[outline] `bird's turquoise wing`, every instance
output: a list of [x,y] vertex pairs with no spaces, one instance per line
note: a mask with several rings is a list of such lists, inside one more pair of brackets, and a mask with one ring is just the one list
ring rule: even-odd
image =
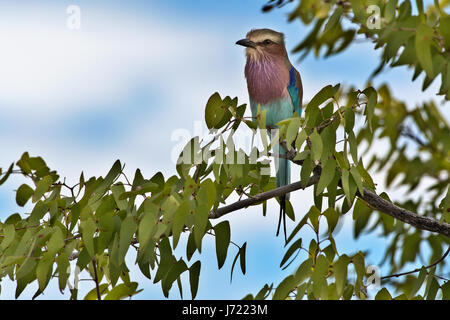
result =
[[294,108],[293,112],[297,112],[300,116],[302,112],[302,101],[303,91],[301,79],[300,75],[297,70],[293,67],[290,68],[289,74],[290,78],[289,83],[287,88],[291,98]]

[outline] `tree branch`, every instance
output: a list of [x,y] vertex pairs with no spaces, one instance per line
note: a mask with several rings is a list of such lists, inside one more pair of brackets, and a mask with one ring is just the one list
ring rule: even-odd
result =
[[301,189],[304,189],[315,184],[319,181],[320,177],[320,167],[315,167],[317,168],[314,173],[310,178],[306,186],[302,188],[301,181],[297,182],[284,186],[265,192],[261,193],[250,198],[238,201],[226,206],[217,209],[209,214],[209,219],[216,219],[221,217],[231,212],[239,210],[255,204],[257,204],[269,199]]
[[[419,229],[438,233],[450,237],[450,224],[427,217],[419,215],[403,208],[399,207],[388,201],[364,187],[364,196],[357,192],[356,195],[369,204],[375,209],[391,216],[403,222],[413,226]],[[317,166],[314,173],[307,184],[304,188],[301,186],[301,182],[297,182],[281,187],[253,196],[253,197],[238,201],[226,206],[219,208],[209,214],[209,219],[217,219],[231,212],[239,210],[255,204],[257,204],[269,199],[275,197],[308,187],[318,183],[320,176],[320,167]]]
[[435,219],[419,215],[403,208],[399,207],[379,196],[375,193],[365,188],[364,189],[364,195],[357,193],[357,196],[365,201],[373,207],[379,211],[389,215],[401,221],[411,225],[419,229],[425,230],[438,233],[446,236],[450,237],[450,223],[441,222]]
[[[381,280],[389,279],[390,278],[394,277],[398,277],[418,272],[423,268],[417,268],[413,270],[406,272],[394,274],[382,277],[381,276]],[[440,263],[447,257],[450,252],[450,248],[449,246],[446,252],[445,252],[443,256],[438,259],[433,263],[429,265],[424,267],[426,269],[432,268],[433,267]]]

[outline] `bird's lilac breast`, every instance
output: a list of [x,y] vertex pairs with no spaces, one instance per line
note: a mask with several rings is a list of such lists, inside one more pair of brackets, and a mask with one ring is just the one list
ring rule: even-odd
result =
[[247,81],[249,95],[253,102],[259,103],[264,105],[278,99],[285,98],[288,93],[287,87],[289,82],[289,72],[286,67],[284,60],[273,58],[275,59],[270,59],[259,61],[248,60],[245,69],[245,74]]

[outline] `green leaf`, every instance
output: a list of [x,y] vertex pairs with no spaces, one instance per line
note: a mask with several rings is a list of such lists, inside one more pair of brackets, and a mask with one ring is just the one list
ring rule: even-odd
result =
[[352,197],[350,191],[349,175],[349,171],[344,169],[342,171],[342,185],[344,192],[346,196],[347,202],[350,205],[352,202]]
[[363,4],[360,0],[350,0],[350,1],[352,8],[352,9],[357,20],[359,20],[360,23],[364,21],[365,17],[365,12]]
[[444,219],[446,223],[450,222],[450,185],[447,189],[447,192],[445,196],[442,200],[439,205],[439,207],[444,213]]
[[230,274],[230,283],[232,282],[232,278],[235,265],[240,254],[240,250],[239,249],[233,261]]
[[55,256],[58,251],[62,248],[63,248],[65,243],[64,241],[64,237],[63,233],[59,227],[57,227],[53,230],[55,230],[49,240],[47,244],[47,251],[50,256]]
[[312,272],[313,262],[314,261],[310,258],[306,260],[300,265],[295,274],[295,282],[297,283],[301,283],[305,281],[311,274]]
[[150,240],[154,233],[157,221],[158,220],[157,213],[158,208],[152,203],[146,202],[144,205],[144,213],[139,224],[138,235],[138,239],[141,246],[145,247]]
[[103,300],[121,300],[132,296],[136,294],[141,291],[136,291],[138,284],[137,282],[131,282],[127,284],[123,283],[116,286],[112,289],[110,291]]
[[14,164],[13,162],[8,169],[6,173],[4,173],[4,175],[0,180],[0,186],[6,182],[13,170]]
[[300,176],[301,178],[301,185],[304,189],[306,187],[309,181],[310,176],[313,169],[313,164],[310,158],[309,157],[305,159],[301,168]]
[[430,285],[429,285],[426,297],[426,300],[435,300],[436,295],[440,287],[435,277],[430,277]]
[[328,297],[328,288],[327,281],[325,277],[328,270],[329,264],[325,256],[320,254],[317,258],[315,268],[312,276],[313,286],[313,293],[315,298],[319,298],[325,301]]
[[399,57],[392,65],[392,66],[411,65],[415,65],[417,61],[415,46],[415,38],[410,38],[407,42],[402,52]]
[[233,261],[230,276],[230,282],[232,282],[232,277],[234,268],[238,258],[240,258],[240,263],[243,274],[245,274],[245,259],[246,243],[244,243],[242,247],[241,246]]
[[296,295],[295,299],[298,300],[302,300],[305,294],[307,289],[308,289],[308,283],[301,283],[303,284],[299,285],[296,291]]
[[333,179],[329,184],[327,188],[328,206],[332,208],[335,208],[336,202],[336,197],[338,193],[338,185],[340,181],[341,177],[340,171],[336,169],[335,175]]
[[308,214],[309,219],[316,232],[318,232],[319,226],[319,218],[321,213],[319,209],[315,206],[311,206],[310,210]]
[[306,214],[305,214],[301,221],[300,221],[289,236],[287,240],[287,243],[289,243],[295,236],[305,224],[306,224],[309,217],[309,213],[308,213]]
[[323,215],[326,217],[328,226],[328,232],[331,233],[333,232],[336,226],[339,219],[339,214],[333,207],[329,207],[324,211]]
[[93,257],[95,255],[94,242],[94,234],[97,228],[95,222],[90,218],[86,219],[88,220],[82,221],[81,220],[80,225],[82,233],[82,238],[84,246],[89,254],[90,257]]
[[119,238],[119,255],[118,257],[119,261],[119,265],[122,263],[129,248],[135,232],[136,232],[137,226],[134,220],[134,216],[127,216],[122,222],[121,224]]
[[194,232],[190,232],[188,237],[188,241],[186,247],[186,254],[188,261],[190,260],[197,249],[196,244],[195,246]]
[[177,209],[174,216],[172,228],[173,244],[173,246],[174,250],[177,246],[180,236],[181,232],[186,224],[186,220],[188,216],[189,212],[189,206],[188,202],[183,202]]
[[305,112],[305,116],[306,126],[311,128],[316,126],[322,121],[322,117],[320,112],[319,105],[320,105],[330,98],[334,96],[335,92],[333,86],[329,85],[320,90],[311,100],[306,108]]
[[[283,267],[283,266],[292,255],[295,251],[299,251],[301,248],[302,242],[302,238],[300,238],[292,244],[287,251],[282,259],[281,263],[280,264],[280,268]],[[288,265],[286,267],[290,265],[288,263]]]
[[[257,123],[259,128],[261,129],[265,129],[266,127],[266,122],[267,110],[265,109],[261,109],[261,105],[259,104],[258,103],[257,116]],[[267,144],[267,137],[265,133],[261,131],[261,134],[262,142],[265,148],[266,148]]]
[[316,189],[316,196],[317,196],[322,193],[327,186],[331,183],[335,175],[336,165],[336,161],[332,158],[330,158],[325,164],[323,168],[322,169],[321,175]]
[[26,184],[22,184],[18,189],[16,193],[16,202],[19,206],[23,207],[28,201],[32,196],[34,194],[34,190],[29,186]]
[[446,281],[441,287],[442,295],[442,299],[445,300],[450,300],[450,281]]
[[[122,171],[122,166],[119,160],[116,160],[110,170],[107,174],[102,182],[98,187],[96,191],[96,193],[100,196],[105,189],[109,188],[117,178],[120,174]],[[136,179],[140,174],[140,170],[138,169],[137,168],[135,176],[135,180],[133,182],[133,188],[134,190],[136,186],[135,184],[137,179]]]
[[367,87],[363,92],[363,93],[368,99],[364,113],[364,114],[367,118],[367,122],[369,126],[370,131],[372,132],[373,128],[373,121],[375,109],[377,102],[377,93],[375,89],[371,87]]
[[416,3],[418,11],[419,11],[419,15],[422,19],[423,21],[424,17],[424,9],[423,0],[416,0]]
[[195,243],[200,253],[201,251],[201,245],[203,237],[206,232],[206,228],[208,223],[208,219],[209,211],[207,206],[203,204],[199,204],[195,211],[194,218],[194,235]]
[[61,252],[56,259],[58,276],[59,288],[62,292],[65,288],[67,283],[67,279],[69,278],[70,272],[68,272],[70,267],[69,258],[66,252]]
[[176,263],[176,258],[173,256],[171,246],[170,248],[170,243],[168,238],[165,237],[160,240],[158,247],[158,251],[159,249],[160,256],[157,273],[155,275],[153,282],[156,283],[163,279],[167,274],[168,270],[169,272],[170,267]]
[[290,275],[281,282],[277,287],[273,296],[273,300],[285,300],[290,292],[294,288],[295,284],[295,279],[293,275]]
[[118,208],[121,210],[126,210],[128,206],[128,204],[127,200],[123,199],[121,199],[121,196],[125,193],[125,189],[123,185],[119,184],[121,185],[115,185],[111,186],[111,191],[113,195]]
[[305,130],[301,130],[299,134],[298,134],[295,142],[295,146],[297,150],[300,150],[303,144],[307,137],[306,131]]
[[415,233],[405,236],[403,243],[403,249],[401,257],[401,263],[402,265],[407,262],[414,262],[418,253],[419,253],[419,249],[421,240],[422,240],[420,234],[416,232],[413,232]]
[[209,99],[206,106],[205,113],[205,120],[207,125],[209,129],[213,128],[218,129],[225,125],[231,117],[231,112],[227,108],[227,107],[222,100],[219,94],[216,91]]
[[199,281],[199,277],[201,269],[201,263],[200,261],[196,261],[189,269],[189,277],[190,281],[191,293],[192,299],[196,299],[195,298],[197,294]]
[[363,282],[363,278],[365,274],[365,267],[364,256],[362,252],[357,253],[352,259],[355,270],[356,271],[357,277],[355,285],[355,289],[359,289]]
[[34,203],[38,201],[49,189],[53,182],[53,180],[51,176],[47,175],[37,184],[36,189],[34,192],[32,199],[33,204]]
[[333,86],[329,85],[327,85],[327,86],[323,88],[312,98],[307,107],[306,110],[311,109],[317,108],[317,107],[330,98],[334,96],[334,91]]
[[352,298],[354,289],[353,285],[349,284],[344,288],[343,296],[342,296],[344,300],[350,300]]
[[344,159],[344,155],[343,152],[334,152],[334,155],[340,168],[344,170],[344,169],[349,170],[350,168],[350,166],[347,158],[345,157]]
[[343,294],[344,288],[347,282],[347,271],[348,265],[350,261],[349,257],[343,253],[335,263],[333,266],[334,277],[335,277],[336,288],[338,296],[342,296]]
[[315,161],[319,161],[321,157],[323,149],[323,145],[322,140],[316,129],[315,129],[313,133],[310,136],[311,145],[312,159]]
[[0,238],[1,239],[0,246],[0,251],[4,250],[5,249],[14,241],[16,232],[15,233],[15,228],[14,224],[7,224],[3,226],[3,238]]
[[38,281],[39,285],[39,292],[43,292],[47,285],[50,279],[52,267],[54,262],[52,257],[49,253],[45,253],[39,262],[36,269],[36,277]]
[[205,192],[206,196],[204,200],[207,204],[208,208],[212,208],[215,203],[217,198],[217,193],[215,184],[212,180],[208,178],[201,183],[200,188],[199,194]]
[[244,123],[251,129],[257,129],[257,125],[254,121],[248,120],[244,120]]
[[138,195],[143,195],[150,192],[154,192],[160,188],[157,184],[150,182],[146,182],[139,185],[138,185],[134,191],[123,192],[118,198],[118,199],[122,205],[127,204],[129,204],[128,203],[127,199],[131,198],[133,199]]
[[388,23],[392,21],[395,16],[396,9],[398,0],[389,0],[386,5],[384,9],[384,17]]
[[343,12],[343,11],[342,7],[339,6],[333,13],[328,20],[324,28],[323,32],[325,33],[328,31],[333,29],[337,24],[338,23]]
[[[83,300],[96,300],[98,299],[97,288],[93,288],[92,290],[87,293]],[[104,283],[99,285],[100,297],[105,294],[109,292],[108,288],[108,284]]]
[[292,143],[297,136],[299,128],[300,128],[300,118],[298,117],[294,117],[290,122],[287,128],[286,135],[286,143],[287,147],[289,150],[292,149],[291,146]]
[[433,29],[424,23],[422,23],[417,27],[415,43],[417,57],[422,67],[426,73],[429,78],[433,78],[434,77],[432,57],[431,54],[431,50],[433,34]]
[[350,172],[357,186],[358,190],[361,195],[364,195],[363,182],[358,170],[356,167],[352,166],[350,169]]
[[218,264],[218,268],[221,269],[226,259],[229,245],[230,243],[230,226],[228,221],[224,221],[214,226],[215,238],[216,249],[216,253]]
[[246,247],[247,243],[245,242],[240,249],[241,254],[240,255],[240,265],[242,273],[245,275],[246,271]]
[[391,295],[387,289],[383,287],[380,291],[379,290],[375,297],[375,300],[392,300],[392,296]]
[[[450,16],[446,15],[448,16],[442,16],[440,17],[439,26],[438,30],[444,41],[445,46],[448,50],[450,47]],[[1,186],[1,182],[0,184]]]
[[183,292],[181,278],[179,278],[181,277],[177,278],[177,284],[179,291],[179,293],[182,300],[183,298]]
[[321,159],[322,165],[324,165],[328,160],[335,150],[336,144],[336,131],[339,124],[339,123],[340,122],[336,121],[331,125],[328,126],[320,133],[323,144],[323,149]]
[[254,300],[264,300],[269,292],[270,292],[272,288],[272,284],[270,288],[266,283],[264,286],[258,293],[254,298]]
[[114,212],[112,211],[108,211],[97,218],[98,222],[98,227],[100,234],[97,243],[97,253],[103,252],[110,244],[112,238],[115,231]]
[[326,119],[330,119],[333,114],[334,107],[334,103],[331,101],[325,105],[326,106],[321,109],[322,110],[323,118]]
[[425,267],[422,267],[414,284],[409,295],[409,298],[413,298],[420,289],[422,286],[427,274],[427,271]]
[[178,279],[183,272],[187,270],[188,270],[188,268],[185,262],[181,259],[176,262],[176,263],[172,265],[167,273],[166,277],[163,279],[162,286],[163,293],[166,298],[168,298],[169,292],[172,286],[176,279]]
[[35,280],[36,278],[36,272],[35,272],[37,264],[37,261],[33,259],[27,259],[21,267],[16,272],[16,278],[17,284],[15,297],[18,298],[19,296],[23,291],[27,285],[29,283]]
[[348,135],[348,140],[350,148],[350,152],[354,163],[356,165],[358,164],[358,160],[357,145],[356,139],[353,131],[351,131]]
[[29,161],[29,156],[28,152],[25,152],[21,157],[21,159],[16,163],[19,168],[21,169],[22,173],[29,174],[30,174],[32,169],[30,168]]
[[358,199],[355,204],[353,212],[353,219],[355,220],[354,227],[354,235],[355,239],[357,239],[366,226],[369,220],[372,209],[363,201],[359,199]]
[[353,132],[354,125],[355,121],[355,114],[352,108],[351,107],[346,109],[344,114],[345,124],[345,131],[348,133]]
[[364,167],[363,167],[362,163],[359,163],[357,167],[358,171],[360,175],[371,190],[374,191],[375,189],[375,185],[370,175]]

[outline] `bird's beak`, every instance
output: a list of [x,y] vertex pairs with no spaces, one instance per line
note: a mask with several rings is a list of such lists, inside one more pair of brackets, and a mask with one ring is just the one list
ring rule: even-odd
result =
[[254,42],[248,39],[242,39],[238,41],[237,40],[236,44],[246,47],[255,48],[256,46]]

